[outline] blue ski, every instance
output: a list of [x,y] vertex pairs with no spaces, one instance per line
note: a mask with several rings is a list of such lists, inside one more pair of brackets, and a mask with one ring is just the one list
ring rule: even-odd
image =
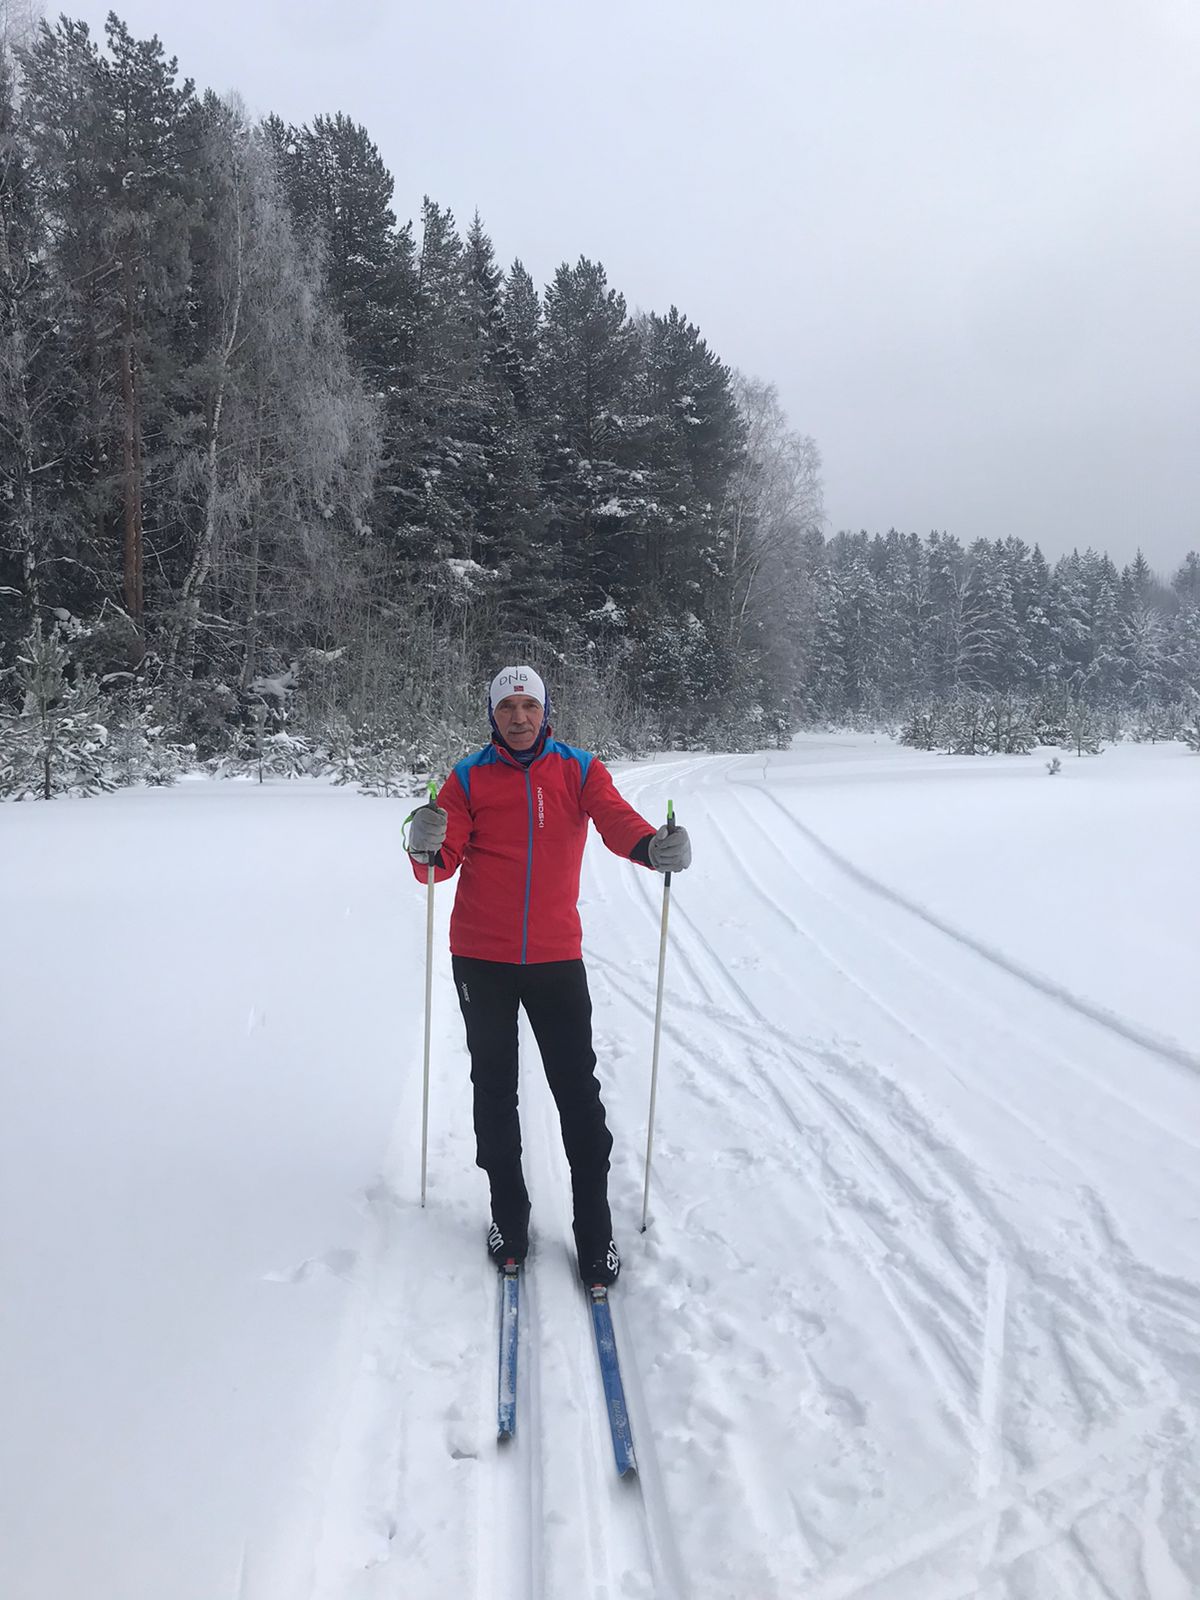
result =
[[622,1477],[637,1471],[630,1423],[621,1376],[607,1288],[597,1284],[589,1289],[596,1342],[617,1470]]
[[501,1269],[501,1309],[499,1339],[498,1398],[498,1439],[503,1440],[510,1439],[515,1433],[516,1413],[519,1303],[519,1266],[509,1263]]

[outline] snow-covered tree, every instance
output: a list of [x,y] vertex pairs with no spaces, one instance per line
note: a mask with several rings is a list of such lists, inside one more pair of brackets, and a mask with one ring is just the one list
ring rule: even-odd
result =
[[19,703],[0,713],[0,795],[15,799],[32,798],[50,799],[59,794],[91,795],[113,788],[106,757],[108,739],[95,682],[87,677],[69,677],[69,656],[57,625],[47,630],[38,629],[21,644],[13,672]]

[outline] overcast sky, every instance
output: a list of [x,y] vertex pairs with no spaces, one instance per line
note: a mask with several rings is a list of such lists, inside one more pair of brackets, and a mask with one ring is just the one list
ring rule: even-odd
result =
[[[828,528],[947,530],[966,540],[1017,533],[1054,554],[1091,543],[1126,561],[1141,543],[1153,565],[1168,570],[1200,542],[1200,17],[1195,0],[520,0],[204,0],[204,4],[129,0],[117,10],[139,37],[157,32],[186,75],[295,122],[340,109],[366,126],[395,177],[397,215],[414,217],[426,192],[466,221],[478,207],[505,264],[519,255],[541,285],[562,259],[599,258],[633,310],[681,307],[727,363],[776,382],[795,429],[813,435],[824,457]],[[108,6],[63,2],[63,9],[101,28]]]

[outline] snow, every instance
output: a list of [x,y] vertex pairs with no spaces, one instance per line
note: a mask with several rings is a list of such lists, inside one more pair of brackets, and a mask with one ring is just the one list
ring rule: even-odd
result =
[[473,559],[465,558],[447,558],[445,563],[456,579],[468,587],[479,581],[488,579],[495,576]]
[[8,1402],[0,1461],[0,1593],[15,1600],[373,1600],[458,1594],[848,1600],[1182,1600],[1200,1590],[1200,1027],[1195,1014],[1198,759],[1177,746],[1115,748],[1046,779],[1045,756],[967,760],[904,751],[881,739],[830,735],[758,756],[668,755],[618,772],[621,788],[654,820],[671,797],[695,844],[695,867],[675,879],[649,1231],[638,1233],[662,881],[590,846],[582,902],[605,1094],[616,1139],[612,1196],[627,1267],[612,1300],[640,1474],[616,1479],[586,1299],[573,1278],[565,1165],[529,1038],[522,1105],[536,1245],[523,1288],[517,1438],[495,1443],[499,1291],[483,1250],[485,1187],[472,1162],[466,1061],[444,947],[451,894],[439,889],[429,1199],[419,1202],[424,915],[398,840],[403,810],[316,783],[214,784],[0,808],[6,940],[0,1189],[5,1277],[0,1346]]

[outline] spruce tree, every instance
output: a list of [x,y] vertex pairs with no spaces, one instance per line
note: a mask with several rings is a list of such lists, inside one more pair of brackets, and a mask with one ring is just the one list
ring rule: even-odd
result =
[[747,433],[733,390],[731,374],[709,349],[698,329],[673,306],[665,317],[653,313],[640,321],[643,468],[637,523],[639,584],[656,590],[669,580],[676,592],[689,592],[691,605],[706,614],[714,610],[707,590],[712,567],[702,554],[720,541],[720,515]]
[[854,712],[873,712],[878,705],[881,676],[879,651],[881,612],[878,589],[864,554],[856,554],[837,579],[838,626],[843,643],[844,677],[848,709]]
[[1031,687],[1043,692],[1055,678],[1057,657],[1052,616],[1051,581],[1049,568],[1039,546],[1035,545],[1029,558],[1028,596],[1022,628],[1022,646],[1030,661]]
[[37,628],[19,647],[14,674],[20,700],[16,709],[0,710],[0,797],[50,799],[59,794],[92,795],[113,787],[104,758],[108,741],[95,682],[84,676],[68,677],[68,652],[57,625],[48,630]]
[[1194,599],[1186,589],[1183,600],[1169,626],[1166,645],[1166,654],[1170,684],[1176,699],[1185,699],[1191,694],[1200,693],[1200,586]]
[[445,560],[473,560],[477,557],[468,482],[478,469],[478,454],[466,412],[472,400],[473,346],[467,319],[463,246],[452,213],[425,197],[416,262],[415,311],[411,386],[402,397],[403,455],[394,478],[396,553],[406,585],[427,604],[435,606],[447,592]]
[[1200,604],[1200,553],[1191,550],[1171,580],[1171,586],[1182,603]]
[[[510,636],[536,631],[547,610],[557,605],[552,563],[541,549],[542,520],[539,513],[539,469],[536,435],[530,411],[524,363],[509,323],[503,276],[496,263],[492,243],[476,213],[464,245],[464,310],[469,338],[469,363],[464,372],[463,430],[475,469],[463,479],[472,522],[475,559],[493,575],[486,594],[490,614],[486,630]],[[477,642],[486,649],[491,640],[476,626]]]
[[637,456],[630,439],[638,350],[636,335],[627,317],[624,297],[609,286],[603,266],[582,257],[574,267],[561,264],[545,294],[540,379],[544,407],[542,449],[543,490],[547,501],[549,538],[561,549],[563,569],[574,610],[593,613],[611,595],[619,606],[632,595],[636,569],[635,554],[621,543],[629,511],[627,500],[638,495]]
[[508,338],[508,383],[518,412],[522,419],[529,420],[535,413],[542,312],[541,302],[531,277],[519,259],[514,262],[501,289],[503,310]]

